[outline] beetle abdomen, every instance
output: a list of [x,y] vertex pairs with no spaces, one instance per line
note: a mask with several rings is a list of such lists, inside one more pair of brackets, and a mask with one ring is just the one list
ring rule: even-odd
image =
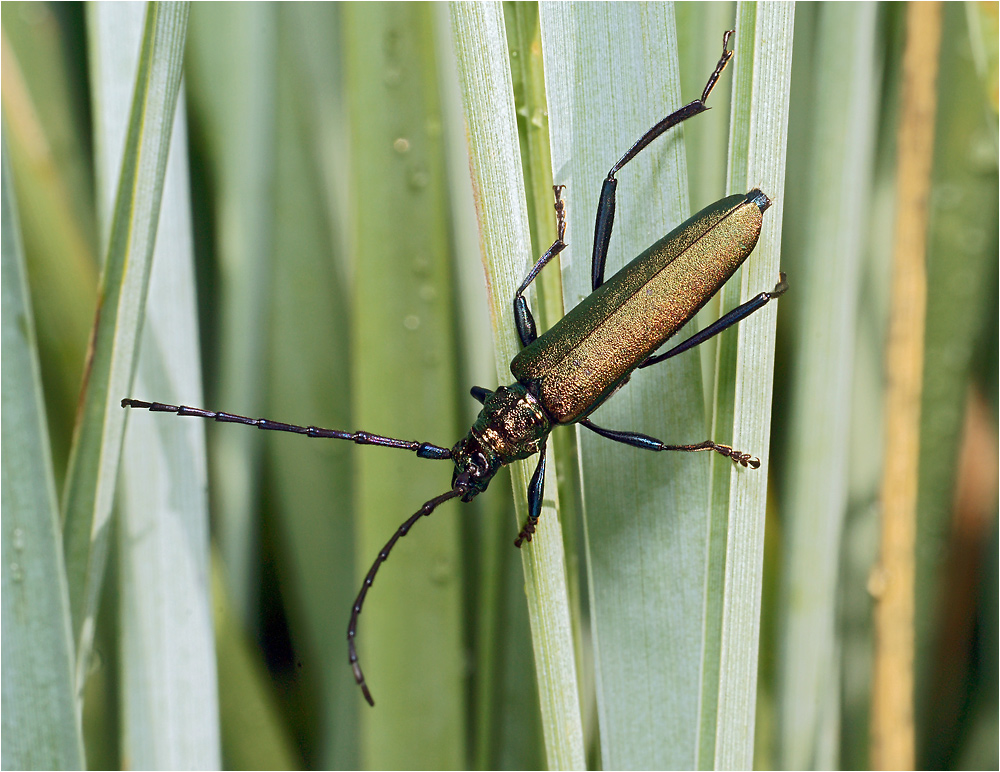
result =
[[560,321],[519,353],[511,363],[511,372],[520,383],[530,384],[551,417],[558,423],[573,423],[596,409],[641,363],[698,312],[743,263],[758,241],[763,211],[771,202],[757,189],[747,194],[729,196],[703,209],[647,249],[565,315]]

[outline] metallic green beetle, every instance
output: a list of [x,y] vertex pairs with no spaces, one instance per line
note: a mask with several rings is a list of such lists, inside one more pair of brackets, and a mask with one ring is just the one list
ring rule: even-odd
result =
[[381,435],[302,426],[183,406],[123,399],[122,406],[244,424],[259,428],[410,450],[422,458],[454,461],[452,489],[428,501],[398,528],[369,569],[351,612],[348,630],[349,663],[368,703],[375,705],[358,660],[355,644],[358,616],[377,572],[396,543],[422,517],[430,515],[439,504],[455,497],[467,502],[485,490],[500,468],[539,453],[539,461],[528,488],[529,516],[514,545],[531,540],[541,510],[547,437],[556,425],[578,423],[604,437],[647,450],[715,451],[746,467],[758,468],[759,459],[711,441],[688,445],[668,445],[644,434],[606,429],[593,424],[587,417],[628,381],[633,371],[681,354],[736,323],[788,289],[783,274],[774,290],[762,293],[666,353],[655,355],[655,351],[685,324],[714,295],[748,257],[759,238],[763,213],[771,203],[760,189],[728,197],[710,205],[664,236],[605,283],[604,271],[613,224],[618,171],[662,133],[707,109],[705,102],[732,55],[727,46],[732,32],[725,32],[722,55],[700,98],[674,112],[646,132],[611,169],[602,187],[595,228],[591,294],[540,337],[523,294],[542,268],[564,249],[565,219],[560,186],[554,187],[558,238],[532,268],[514,295],[513,312],[523,349],[509,365],[516,382],[493,391],[475,386],[470,392],[484,407],[466,436],[450,449],[427,443],[401,440]]

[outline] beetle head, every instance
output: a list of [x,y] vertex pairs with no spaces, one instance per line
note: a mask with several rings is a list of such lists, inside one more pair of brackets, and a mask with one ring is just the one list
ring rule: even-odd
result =
[[455,462],[452,484],[453,488],[463,490],[462,500],[467,502],[488,488],[489,483],[502,466],[493,452],[485,446],[471,430],[466,436],[456,444],[452,450],[452,456]]

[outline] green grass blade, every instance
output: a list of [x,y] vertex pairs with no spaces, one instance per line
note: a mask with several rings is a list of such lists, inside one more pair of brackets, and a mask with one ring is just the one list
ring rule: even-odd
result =
[[[684,137],[688,162],[688,184],[692,211],[696,211],[726,195],[727,152],[729,137],[729,123],[716,116],[729,115],[732,89],[732,73],[726,73],[724,83],[714,90],[710,102],[713,113],[704,120],[691,125]],[[711,72],[718,60],[719,51],[708,43],[727,30],[734,28],[735,2],[714,2],[706,3],[682,2],[675,4],[678,32],[678,51],[681,79],[681,94],[686,101],[704,89],[706,73]],[[702,365],[702,382],[706,411],[712,402],[718,340],[713,339],[697,347]],[[698,313],[694,324],[700,330],[718,319],[720,297],[717,293]]]
[[[323,426],[353,427],[350,375],[350,256],[345,248],[348,198],[339,187],[350,188],[345,169],[342,52],[329,42],[340,40],[343,7],[335,4],[285,4],[278,11],[278,76],[275,183],[275,263],[269,274],[271,302],[268,414]],[[293,646],[314,659],[310,671],[319,703],[314,714],[320,741],[316,764],[330,768],[359,767],[359,722],[363,705],[346,658],[345,629],[349,610],[357,591],[353,511],[354,460],[366,450],[341,442],[306,442],[288,435],[266,443],[273,494],[267,516],[277,537],[276,567],[283,592]]]
[[38,340],[57,490],[63,485],[90,329],[93,323],[98,277],[93,212],[90,149],[84,140],[88,116],[77,93],[80,64],[65,48],[59,7],[10,2],[2,6],[4,52],[2,93],[7,129],[7,138],[18,203]]
[[[997,211],[998,207],[996,89],[976,66],[984,66],[983,56],[997,63],[997,5],[944,6],[934,154],[934,186],[931,198],[927,250],[928,289],[921,416],[916,558],[915,679],[914,711],[918,734],[918,768],[989,766],[997,755],[997,728],[991,722],[997,691],[996,679],[976,674],[977,662],[996,660],[996,591],[987,590],[996,575],[995,535],[997,499],[994,488],[978,505],[967,504],[970,470],[982,463],[984,479],[996,478],[987,455],[973,439],[996,431],[996,334]],[[955,579],[980,562],[981,586]],[[968,737],[962,757],[953,756],[956,735]],[[985,641],[975,645],[983,629],[991,629],[992,652]],[[963,648],[962,640],[967,641],[966,656],[957,661],[952,653]],[[991,109],[986,107],[987,94],[993,100]]]
[[[538,769],[544,765],[544,750],[535,672],[525,664],[532,660],[532,645],[520,555],[511,545],[515,519],[509,476],[500,475],[491,485],[489,496],[479,496],[469,505],[473,510],[465,524],[476,553],[467,562],[466,614],[470,622],[474,661],[470,712],[473,717],[471,767],[477,769]],[[497,377],[488,300],[479,253],[479,238],[456,59],[452,38],[449,6],[438,5],[439,47],[443,72],[442,90],[456,255],[464,256],[456,262],[456,280],[459,287],[458,317],[461,321],[461,353],[464,361],[459,405],[464,408],[465,426],[470,426],[478,413],[479,405],[467,395],[469,384],[494,384]],[[517,7],[525,10],[534,6],[528,4]]]
[[[758,470],[745,470],[713,459],[713,495],[709,625],[719,625],[710,634],[711,648],[705,652],[700,765],[721,768],[747,768],[752,765],[759,640],[765,499],[766,495],[776,304],[772,304],[741,323],[738,329],[722,336],[719,347],[713,439],[725,443],[731,430],[732,445],[759,454],[763,466]],[[786,3],[741,3],[738,7],[733,106],[730,141],[729,190],[743,192],[755,186],[766,192],[773,202],[764,219],[762,233],[755,252],[723,292],[722,311],[774,286],[778,277],[794,6]]]
[[[502,10],[498,4],[452,4],[452,20],[469,142],[471,165],[494,329],[498,376],[501,382],[509,382],[508,364],[519,348],[508,305],[522,277],[537,256],[532,257]],[[540,529],[532,542],[523,548],[522,555],[539,685],[543,729],[549,768],[583,768],[584,750],[561,530],[557,510],[549,503],[556,499],[556,483],[550,462]],[[513,464],[512,475],[519,528],[526,516],[525,491],[535,460]]]
[[[604,767],[682,768],[694,766],[697,752],[698,678],[703,644],[708,458],[678,454],[654,454],[617,445],[584,431],[579,436],[582,455],[588,567],[602,758]],[[699,94],[712,68],[699,74],[698,93],[681,95],[672,5],[579,4],[571,8],[548,2],[541,7],[555,182],[568,184],[569,246],[563,262],[566,305],[571,307],[589,293],[593,222],[601,180],[620,155],[653,124]],[[621,171],[615,224],[607,270],[609,276],[690,214],[683,135],[714,120],[724,122],[724,115],[715,110],[660,139]],[[694,442],[706,437],[699,357],[686,357],[640,372],[596,414],[595,422],[614,428],[641,431],[669,442]],[[697,44],[720,54],[722,28]],[[728,89],[726,74],[719,90]]]
[[[231,4],[193,5],[186,62],[187,87],[200,155],[210,170],[200,184],[211,183],[212,250],[218,279],[203,299],[204,319],[217,330],[208,359],[208,402],[221,408],[309,424],[341,427],[351,425],[346,370],[347,331],[343,294],[330,267],[331,246],[318,174],[323,171],[319,150],[337,128],[321,121],[326,95],[341,84],[324,69],[322,82],[306,63],[315,49],[336,61],[336,30],[329,22],[333,5]],[[222,738],[225,765],[240,768],[264,758],[286,758],[273,766],[300,765],[307,754],[325,769],[357,767],[357,689],[344,662],[343,614],[355,592],[349,506],[332,508],[331,502],[350,502],[351,448],[341,443],[311,443],[289,435],[251,433],[229,425],[210,427],[211,475],[219,564],[234,606],[217,618]],[[260,612],[280,601],[288,626],[289,643],[303,666],[282,692],[296,709],[288,715],[279,714],[279,690],[264,675],[265,650],[247,650],[247,636],[267,638],[268,619]],[[288,733],[317,737],[315,749],[293,749]]]
[[[541,256],[557,239],[557,216],[554,206],[553,175],[539,4],[507,2],[503,4],[514,95],[533,255]],[[594,705],[593,665],[584,609],[586,585],[581,576],[584,570],[582,487],[576,431],[554,431],[549,441],[558,483],[558,501],[566,555],[567,579],[581,699],[582,719],[585,730],[585,748],[593,747]],[[540,273],[530,287],[532,310],[539,334],[555,325],[565,314],[562,277],[558,257],[550,267]]]
[[90,657],[95,617],[108,549],[110,519],[125,421],[119,402],[130,390],[143,314],[149,272],[158,221],[169,142],[181,76],[182,53],[187,19],[187,4],[149,5],[116,202],[101,284],[101,302],[78,424],[76,429],[62,505],[68,581],[77,649],[77,684],[82,687]]
[[794,176],[808,182],[801,200],[789,196],[789,214],[805,241],[787,252],[789,259],[799,258],[788,269],[794,291],[780,301],[782,313],[795,314],[796,336],[791,399],[786,411],[790,435],[783,475],[783,588],[777,611],[782,619],[778,679],[778,764],[784,768],[834,769],[839,765],[840,689],[840,649],[836,632],[842,535],[848,502],[847,467],[857,305],[875,132],[876,62],[875,49],[876,7],[868,4],[825,5],[818,8],[815,75],[808,88],[815,98],[810,151],[811,165]]
[[[352,395],[355,425],[394,436],[447,444],[460,434],[453,391],[457,380],[457,337],[452,325],[454,290],[446,181],[432,7],[419,4],[358,4],[344,7],[345,74],[351,155],[350,250],[356,262],[352,313]],[[378,707],[371,711],[356,693],[356,703],[362,712],[361,749],[363,763],[376,768],[408,767],[414,757],[433,769],[467,765],[460,540],[457,519],[466,516],[459,502],[449,502],[417,526],[397,545],[368,597],[358,628],[359,655]],[[401,523],[426,501],[449,489],[451,468],[444,462],[423,461],[398,450],[367,448],[356,454],[356,589],[379,551]]]
[[[206,373],[209,402],[227,410],[257,416],[265,413],[267,335],[271,319],[269,299],[274,232],[275,99],[276,22],[275,7],[268,4],[202,4],[193,5],[190,40],[187,50],[188,88],[207,170],[201,172],[213,183],[214,251],[218,276],[202,306],[208,323],[217,325],[217,338],[209,353],[210,369]],[[248,630],[254,630],[260,579],[258,565],[259,518],[257,508],[265,436],[218,425],[210,427],[214,522],[236,608]]]
[[74,682],[74,651],[65,568],[35,337],[6,141],[2,149],[2,246],[2,368],[2,557],[0,561],[4,639],[3,644],[2,718],[4,739],[1,765],[6,769],[79,769],[85,766],[79,709]]
[[[217,767],[220,763],[217,680],[208,567],[208,518],[203,421],[166,420],[144,412],[131,415],[123,446],[119,503],[117,574],[119,583],[120,685],[124,756],[138,767]],[[200,370],[188,174],[186,118],[182,100],[176,111],[164,181],[159,233],[156,242],[133,390],[135,396],[172,403],[201,403]],[[91,75],[101,102],[94,111],[100,154],[97,161],[102,231],[109,231],[115,192],[111,184],[122,164],[122,147],[143,27],[143,6],[100,5],[90,8],[90,39],[93,67]]]

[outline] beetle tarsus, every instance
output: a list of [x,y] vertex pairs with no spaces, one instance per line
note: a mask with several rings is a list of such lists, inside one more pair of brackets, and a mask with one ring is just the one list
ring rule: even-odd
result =
[[705,442],[693,445],[683,446],[667,446],[662,449],[693,451],[712,450],[728,458],[735,464],[741,465],[745,468],[751,468],[756,469],[760,467],[760,461],[759,459],[741,451],[735,449],[730,446],[718,444],[711,441],[705,441]]
[[565,204],[562,199],[561,194],[566,187],[565,183],[553,186],[554,200],[554,207],[556,212],[557,224],[557,241],[560,242],[564,241],[566,226]]
[[535,532],[536,522],[529,519],[513,543],[515,547],[520,548],[523,542],[532,542],[532,536]]
[[724,33],[723,46],[723,51],[720,59],[704,90],[700,101],[704,103],[707,99],[726,66],[734,53],[728,49],[728,44],[731,37],[736,31],[730,30]]
[[754,457],[747,453],[742,452],[735,449],[730,446],[716,444],[709,441],[701,444],[704,447],[693,446],[689,446],[689,450],[714,450],[724,456],[729,458],[734,464],[738,464],[746,468],[758,469],[760,466],[760,462],[759,458]]
[[749,454],[734,450],[732,450],[730,456],[733,462],[741,465],[745,468],[759,469],[760,465],[760,461],[759,458],[753,457]]

